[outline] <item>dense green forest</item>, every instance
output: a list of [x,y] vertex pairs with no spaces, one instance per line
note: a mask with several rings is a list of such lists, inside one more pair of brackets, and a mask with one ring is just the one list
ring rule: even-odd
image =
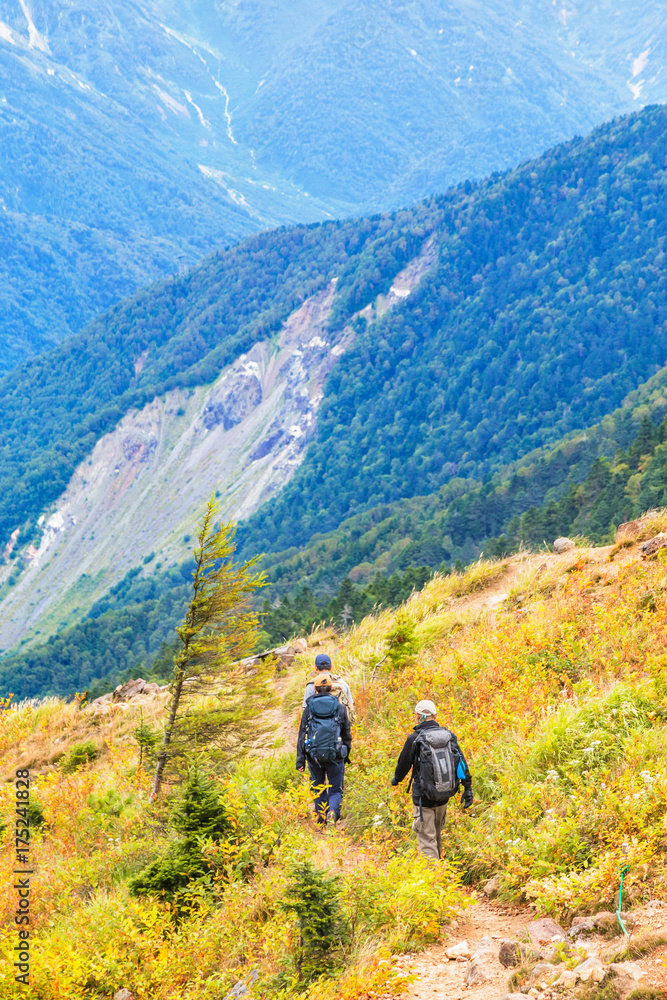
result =
[[[562,534],[582,535],[597,543],[609,541],[617,524],[655,506],[667,504],[667,369],[631,395],[628,404],[583,433],[572,435],[552,450],[542,450],[482,484],[456,479],[431,495],[382,505],[348,519],[335,531],[314,536],[307,546],[264,557],[269,583],[257,602],[262,618],[259,645],[266,649],[323,622],[339,629],[360,620],[375,607],[394,607],[424,585],[434,571],[458,570],[482,554],[501,557],[523,546],[534,549]],[[155,572],[150,562],[134,568],[97,603],[84,620],[39,645],[0,659],[0,693],[11,690],[19,697],[87,689],[93,697],[136,675],[164,681],[170,675],[175,626],[181,621],[190,593],[191,563]]]
[[292,309],[334,276],[339,276],[332,333],[379,292],[432,235],[439,249],[439,261],[405,303],[370,326],[356,318],[357,340],[336,365],[325,388],[316,437],[292,484],[259,512],[239,535],[246,552],[306,543],[316,530],[332,530],[354,511],[433,491],[452,478],[481,478],[531,450],[597,420],[663,364],[667,339],[663,255],[666,222],[664,172],[667,109],[650,108],[560,147],[506,175],[464,185],[396,215],[299,227],[261,234],[208,259],[190,274],[148,289],[114,309],[59,348],[19,368],[0,381],[0,417],[4,430],[0,461],[0,540],[38,516],[61,493],[77,463],[131,406],[139,406],[170,387],[210,382],[223,367],[258,340],[271,337]]
[[[597,459],[611,459],[632,447],[646,421],[656,428],[667,414],[667,368],[630,395],[625,405],[589,429],[571,434],[553,449],[540,449],[482,483],[455,478],[433,494],[380,505],[349,518],[332,532],[316,534],[307,545],[264,556],[264,564],[271,580],[272,592],[279,595],[290,594],[306,585],[319,595],[326,595],[347,574],[356,582],[366,580],[377,571],[392,573],[418,564],[434,568],[458,561],[467,564],[484,552],[495,552],[495,538],[512,529],[516,545],[517,519],[531,509],[548,510],[568,492],[584,483]],[[562,524],[551,537],[546,525],[539,529],[537,521],[524,541],[531,546],[549,542],[564,531],[583,531],[599,542],[608,536],[611,520],[617,523],[642,511],[641,503],[654,504],[645,490],[637,504],[620,497],[600,533],[592,530],[592,523]],[[585,517],[590,504],[586,503],[580,516]],[[531,512],[527,524],[536,517]]]
[[[665,294],[664,243],[667,233],[666,108],[651,108],[560,147],[506,175],[477,185],[467,184],[433,203],[441,214],[439,263],[403,305],[366,329],[360,321],[356,341],[330,375],[320,413],[317,436],[291,483],[253,516],[240,536],[247,552],[269,544],[273,551],[307,543],[314,532],[334,529],[353,511],[435,490],[453,477],[481,477],[536,447],[555,442],[574,428],[594,423],[665,363],[667,348],[667,298]],[[358,304],[368,298],[365,269],[358,268],[347,289]]]

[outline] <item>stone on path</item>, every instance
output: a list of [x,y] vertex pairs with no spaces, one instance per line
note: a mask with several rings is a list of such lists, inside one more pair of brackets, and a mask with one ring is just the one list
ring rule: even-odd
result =
[[447,948],[445,953],[450,960],[455,960],[460,957],[469,958],[471,954],[469,944],[467,940],[462,940],[456,944]]
[[561,985],[568,989],[573,989],[577,983],[578,977],[577,973],[574,970],[564,970],[556,981],[556,985]]
[[487,896],[492,897],[496,895],[500,887],[500,879],[499,875],[495,875],[487,881],[483,888],[483,891]]
[[573,919],[571,927],[568,933],[571,938],[594,932],[596,926],[594,917],[592,916],[582,917],[584,916],[578,916]]
[[476,945],[472,957],[473,960],[478,959],[482,959],[494,956],[495,952],[495,945],[493,939],[489,936],[484,936]]
[[530,979],[530,985],[532,986],[541,982],[547,977],[552,977],[557,974],[558,971],[552,964],[544,962],[540,962],[531,970]]
[[114,994],[114,1000],[134,1000],[134,996],[128,988],[122,988]]
[[518,942],[511,939],[503,939],[500,943],[498,958],[501,965],[506,968],[512,968],[518,966],[521,960],[521,950]]
[[579,977],[584,982],[592,981],[597,982],[601,982],[604,977],[606,972],[606,968],[600,959],[594,956],[591,956],[573,970]]
[[553,547],[554,551],[558,554],[561,554],[575,548],[575,542],[566,537],[560,537],[554,540]]
[[481,958],[475,958],[470,963],[466,972],[466,986],[471,987],[489,981],[491,977]]
[[530,923],[527,928],[530,939],[533,944],[547,943],[551,942],[554,937],[561,938],[565,938],[565,930],[551,918],[541,918]]
[[507,993],[502,996],[499,1000],[525,1000],[524,994],[520,993]]
[[610,964],[609,970],[619,977],[628,977],[637,982],[645,975],[642,969],[635,963],[631,961],[625,961]]

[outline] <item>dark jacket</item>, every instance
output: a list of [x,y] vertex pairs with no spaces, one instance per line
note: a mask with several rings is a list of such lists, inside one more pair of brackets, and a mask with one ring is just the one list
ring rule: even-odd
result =
[[[414,768],[415,760],[414,746],[417,734],[424,730],[442,728],[436,720],[428,720],[417,725],[406,741],[397,762],[394,778],[392,784],[398,784],[405,778],[411,769],[413,769],[412,794],[413,804],[420,805],[420,793],[417,768]],[[467,774],[462,783],[465,791],[472,793],[472,778],[455,736],[452,734],[454,747],[459,753]],[[422,796],[421,805],[427,808],[432,808],[441,804]]]
[[[352,739],[349,718],[345,706],[339,703],[337,715],[340,728],[340,732],[342,743],[347,749],[347,759],[349,759]],[[305,765],[306,757],[305,748],[306,730],[309,713],[308,705],[303,710],[298,734],[296,767],[299,768]],[[309,704],[316,699],[326,697],[334,697],[326,693],[320,692],[315,694],[309,700]]]

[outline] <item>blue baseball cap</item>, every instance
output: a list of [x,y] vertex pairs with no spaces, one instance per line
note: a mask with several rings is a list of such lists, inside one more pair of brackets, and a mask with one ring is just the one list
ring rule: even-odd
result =
[[317,654],[315,661],[315,668],[319,671],[327,671],[331,669],[331,658],[326,654]]

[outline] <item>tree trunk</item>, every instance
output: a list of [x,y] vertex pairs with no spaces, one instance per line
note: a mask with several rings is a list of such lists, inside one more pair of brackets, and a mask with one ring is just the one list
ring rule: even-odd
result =
[[181,669],[175,686],[168,720],[164,735],[162,748],[158,757],[153,786],[149,798],[149,802],[153,802],[159,792],[161,784],[162,776],[166,762],[168,747],[170,743],[176,716],[179,704],[184,681],[185,670]]

